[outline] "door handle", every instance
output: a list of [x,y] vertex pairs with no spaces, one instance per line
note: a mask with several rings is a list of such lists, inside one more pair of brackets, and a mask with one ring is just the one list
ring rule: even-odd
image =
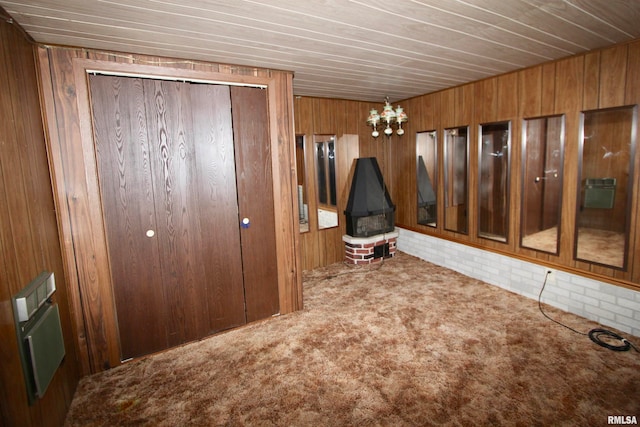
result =
[[241,227],[247,229],[245,228],[249,228],[250,224],[250,219],[246,217],[244,217],[241,222]]

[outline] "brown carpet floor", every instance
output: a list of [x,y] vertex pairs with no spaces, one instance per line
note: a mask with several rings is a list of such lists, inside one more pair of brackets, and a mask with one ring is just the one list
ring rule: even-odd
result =
[[[607,425],[608,415],[640,415],[640,352],[613,352],[546,319],[539,311],[536,302],[399,252],[396,257],[374,267],[351,267],[341,263],[304,273],[305,310],[262,321],[81,379],[68,416],[66,426],[425,426],[435,425],[458,426],[594,426]],[[598,325],[579,317],[545,306],[547,314],[585,333]],[[637,346],[639,339],[627,336]]]

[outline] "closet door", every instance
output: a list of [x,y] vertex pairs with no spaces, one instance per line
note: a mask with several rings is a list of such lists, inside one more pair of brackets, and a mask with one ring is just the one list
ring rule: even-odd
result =
[[236,162],[239,212],[242,219],[248,221],[241,230],[241,237],[247,322],[262,319],[279,313],[279,303],[275,232],[272,170],[271,165],[272,160],[269,140],[267,94],[265,89],[246,87],[231,87],[231,92]]
[[112,76],[90,76],[90,82],[98,166],[122,354],[124,360],[204,337],[214,332],[246,323],[241,257],[229,88],[225,86],[193,85],[188,83]]
[[[128,358],[161,350],[167,347],[167,308],[165,301],[157,238],[147,236],[147,231],[156,229],[154,186],[152,182],[152,177],[147,129],[143,83],[141,79],[118,78],[103,76],[90,76],[95,144],[106,228],[112,278],[114,289],[120,339],[123,360]],[[140,328],[147,332],[140,333]]]

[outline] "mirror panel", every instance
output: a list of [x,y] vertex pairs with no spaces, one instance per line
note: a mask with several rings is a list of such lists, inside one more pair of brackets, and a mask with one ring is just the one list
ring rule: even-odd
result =
[[480,124],[479,156],[478,217],[478,236],[506,243],[508,237],[509,191],[510,122]]
[[420,132],[416,134],[417,176],[417,182],[418,224],[426,225],[432,227],[436,227],[437,205],[436,189],[437,187],[437,135],[435,130],[430,131]]
[[563,115],[552,116],[527,119],[523,120],[522,155],[522,210],[521,215],[520,246],[548,253],[558,254],[559,248],[563,177],[562,173],[564,150],[564,126],[565,120]]
[[469,153],[468,126],[445,129],[444,134],[444,177],[445,181],[444,190],[445,205],[444,228],[447,230],[467,234],[468,230],[468,161]]
[[583,112],[581,116],[581,140],[579,157],[578,204],[577,208],[576,229],[575,259],[601,264],[611,267],[622,269],[626,268],[633,175],[633,162],[635,150],[637,106],[632,106]]
[[305,154],[305,135],[296,135],[295,140],[295,152],[297,176],[297,190],[299,213],[299,227],[300,233],[309,232],[309,227],[308,195],[306,181]]
[[318,207],[317,211],[318,219],[318,229],[324,229],[338,226],[337,197],[337,191],[335,149],[335,144],[336,140],[335,135],[314,135],[316,177],[317,183],[317,199]]

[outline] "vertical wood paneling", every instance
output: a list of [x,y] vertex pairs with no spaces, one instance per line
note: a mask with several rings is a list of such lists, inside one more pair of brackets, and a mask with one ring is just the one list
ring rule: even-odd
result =
[[556,62],[556,98],[555,102],[557,114],[565,114],[565,160],[563,168],[564,181],[562,211],[560,250],[560,259],[563,264],[573,266],[573,254],[575,233],[575,215],[577,191],[578,162],[579,126],[580,111],[582,107],[583,93],[584,57],[575,57]]
[[[62,164],[53,164],[58,181],[56,185],[59,189],[57,204],[59,212],[64,210],[70,223],[62,223],[63,238],[73,247],[73,257],[66,260],[74,264],[68,267],[67,271],[77,271],[83,291],[79,293],[82,305],[85,337],[91,345],[88,352],[89,364],[96,371],[118,364],[120,356],[118,347],[111,287],[103,286],[109,283],[109,269],[107,260],[103,221],[96,178],[95,162],[87,162],[85,156],[94,157],[94,147],[83,147],[82,136],[90,138],[91,133],[88,108],[85,116],[87,120],[82,123],[78,109],[78,90],[73,65],[74,59],[84,56],[82,52],[63,49],[50,50],[47,64],[51,67],[43,72],[43,76],[50,76],[54,93],[49,95],[53,98],[55,116],[46,118],[53,127],[49,129],[52,146],[59,148],[52,157],[56,160],[62,160]],[[83,86],[82,99],[87,100],[89,91]],[[64,168],[64,164],[77,166]]]
[[584,76],[583,99],[582,110],[598,109],[599,93],[602,88],[599,86],[600,77],[600,58],[601,54],[600,51],[584,55]]
[[[384,148],[390,148],[382,136],[377,139],[371,138],[371,130],[365,122],[370,108],[382,108],[380,106],[364,102],[297,97],[295,101],[296,123],[296,133],[305,135],[305,164],[306,184],[309,195],[309,212],[310,218],[309,231],[300,234],[301,248],[301,262],[303,271],[342,261],[344,257],[344,244],[341,237],[347,232],[343,212],[347,203],[353,165],[353,160],[359,157],[380,156],[385,153]],[[313,135],[336,135],[336,164],[337,192],[338,227],[319,230],[317,219],[317,182],[314,158]]]
[[439,106],[441,113],[441,125],[443,129],[445,129],[462,125],[464,125],[467,123],[456,123],[456,113],[455,104],[456,100],[455,93],[456,95],[455,89],[448,89],[440,92],[440,101]]
[[313,104],[314,113],[313,118],[314,134],[334,134],[337,128],[336,123],[338,120],[335,113],[340,101],[332,101],[328,99],[315,98]]
[[[408,103],[407,113],[412,117],[412,109],[423,113],[436,108],[440,113],[439,138],[445,128],[470,124],[470,208],[469,235],[461,235],[438,228],[419,227],[414,218],[414,206],[409,202],[415,195],[415,189],[410,177],[415,170],[408,168],[410,150],[415,149],[412,142],[398,150],[393,150],[395,191],[405,193],[398,196],[399,208],[409,212],[398,212],[397,219],[400,225],[422,233],[438,235],[464,243],[470,243],[509,255],[515,252],[526,259],[580,272],[585,275],[629,287],[640,288],[640,252],[637,228],[640,223],[640,206],[636,196],[632,202],[631,265],[627,272],[573,260],[578,183],[580,114],[585,108],[605,108],[640,103],[640,41],[636,42],[544,64],[508,74],[472,83],[467,86],[472,96],[467,98],[464,94],[466,87],[457,87],[438,92],[436,98],[431,94],[413,98]],[[522,154],[522,118],[556,114],[565,116],[565,146],[562,199],[561,244],[558,256],[518,247],[520,221]],[[506,245],[477,238],[477,220],[475,216],[477,202],[478,140],[477,130],[479,124],[503,120],[512,120],[511,180],[510,243]],[[640,184],[640,155],[636,151],[635,166],[635,195]],[[473,114],[463,123],[468,105],[472,105]],[[423,129],[407,126],[412,135]]]
[[541,115],[542,94],[542,66],[533,67],[523,70],[518,73],[519,80],[518,85],[519,93],[518,97],[519,103],[519,115],[524,118],[531,117],[536,117]]
[[479,123],[485,123],[499,120],[498,113],[499,102],[498,77],[495,77],[482,80],[474,84],[475,92],[475,103],[474,107],[475,115],[475,120]]
[[513,72],[499,77],[498,82],[499,97],[498,108],[498,120],[510,121],[510,143],[508,155],[508,166],[507,175],[508,188],[506,196],[508,197],[507,203],[508,209],[506,230],[507,240],[506,244],[510,247],[515,252],[519,221],[516,220],[519,216],[520,211],[518,197],[520,193],[518,189],[520,170],[521,120],[517,120],[518,114],[518,97],[519,91],[518,86],[519,82],[518,77],[518,73]]
[[474,92],[474,86],[469,84],[456,88],[455,118],[456,125],[454,126],[466,125],[472,122],[474,114],[475,103]]
[[[71,315],[72,309],[60,246],[49,168],[38,93],[34,47],[21,30],[5,20],[0,20],[0,134],[2,138],[0,150],[0,302],[3,308],[0,312],[0,402],[0,425],[55,426],[62,425],[79,379],[75,333]],[[55,273],[57,290],[53,297],[60,310],[66,356],[43,397],[35,401],[33,405],[28,404],[15,330],[11,298],[43,271],[51,271]]]
[[[509,254],[515,252],[536,262],[546,262],[559,268],[573,269],[601,279],[614,278],[631,287],[640,282],[640,272],[636,262],[631,266],[633,273],[615,271],[609,268],[595,268],[591,264],[573,261],[575,212],[578,184],[577,180],[580,112],[589,104],[599,108],[602,101],[619,105],[637,103],[640,91],[639,42],[614,48],[611,52],[607,49],[529,68],[513,74],[496,77],[400,102],[405,108],[411,120],[406,126],[407,132],[399,144],[388,145],[370,137],[366,128],[360,134],[360,156],[374,155],[391,162],[393,186],[392,195],[398,206],[396,220],[399,225],[415,229],[420,232],[444,236],[460,242],[478,244],[490,249]],[[475,196],[477,183],[477,124],[491,121],[512,120],[511,214],[510,245],[490,242],[474,237],[477,231],[476,220],[471,217],[469,235],[461,235],[436,228],[426,230],[416,224],[413,199],[415,195],[415,166],[408,167],[410,161],[415,161],[415,133],[427,129],[429,111],[437,111],[438,138],[444,128],[470,124],[470,194],[471,214],[477,201]],[[565,115],[565,143],[564,184],[562,201],[561,244],[559,256],[518,248],[520,217],[520,177],[522,168],[521,133],[522,118],[554,114]],[[609,77],[618,74],[625,82],[623,103],[619,98],[619,81]],[[638,223],[638,202],[634,198],[632,226],[634,231]],[[628,52],[624,72],[620,70],[622,53],[625,48]],[[640,259],[638,244],[633,243],[632,259]],[[638,155],[636,155],[636,189],[638,185]],[[631,232],[635,242],[637,233]],[[304,122],[309,119],[296,117]],[[415,111],[420,117],[415,120]]]
[[542,87],[541,106],[540,115],[551,115],[555,114],[555,102],[556,80],[555,78],[556,74],[556,62],[542,65]]
[[625,100],[625,90],[627,66],[627,57],[628,45],[621,45],[601,51],[600,60],[599,100],[598,105],[599,108],[606,108],[620,106],[624,104]]
[[498,89],[498,98],[496,115],[495,120],[501,121],[505,120],[509,120],[517,116],[518,112],[518,73],[510,73],[500,76],[497,81]]
[[309,231],[300,234],[300,255],[301,268],[303,271],[312,269],[314,265],[320,265],[319,257],[319,253],[316,249],[316,240],[317,219],[316,215],[312,215],[316,208],[316,180],[314,175],[313,136],[313,103],[311,98],[296,97],[294,102],[295,108],[295,124],[296,134],[300,134],[305,137],[304,144],[305,165],[303,171],[298,170],[296,174],[305,173],[305,190],[307,193],[309,216]]
[[[77,344],[79,371],[83,374],[90,372],[90,357],[87,339],[87,333],[82,306],[82,300],[80,294],[76,290],[80,288],[77,274],[68,274],[67,278],[69,293],[69,301],[75,340]],[[57,209],[57,204],[66,192],[64,181],[55,177],[59,175],[54,165],[63,165],[60,151],[49,150],[49,165],[56,206],[56,212],[60,226],[60,236],[65,267],[65,271],[76,271],[73,245],[70,234],[63,232],[62,225],[70,222],[69,209]],[[42,49],[37,49],[38,64],[40,75],[47,75],[50,68],[48,52]],[[48,118],[56,116],[55,107],[52,103],[43,103],[43,115]],[[53,93],[53,83],[51,79],[40,79],[42,93]],[[46,130],[46,138],[50,147],[57,140],[58,134]]]
[[[575,262],[573,258],[575,211],[577,192],[578,152],[580,111],[595,102],[597,109],[602,101],[622,105],[619,95],[619,81],[611,78],[609,83],[602,82],[608,76],[619,75],[625,83],[623,103],[632,104],[638,102],[633,94],[639,93],[638,58],[640,48],[637,43],[619,46],[611,52],[607,49],[589,54],[535,66],[518,72],[481,81],[400,102],[409,114],[410,122],[406,124],[407,132],[399,144],[382,142],[369,137],[367,128],[360,132],[360,156],[377,156],[386,163],[391,160],[393,187],[392,196],[398,203],[397,223],[422,232],[440,234],[461,242],[473,242],[501,252],[516,252],[537,262],[549,262],[559,267],[574,268],[588,274],[593,271],[599,278],[614,277],[626,283],[631,279],[630,272],[623,273],[609,269],[596,269],[588,263]],[[471,213],[476,200],[474,195],[477,182],[477,127],[479,123],[512,119],[511,195],[510,236],[512,244],[508,247],[503,244],[488,242],[473,237],[477,221],[471,218],[469,236],[455,234],[439,229],[426,229],[416,226],[413,201],[415,195],[414,180],[415,166],[407,167],[415,153],[415,133],[427,129],[429,111],[438,111],[437,125],[440,139],[444,128],[470,124],[470,177]],[[565,115],[566,125],[565,141],[566,145],[561,230],[561,247],[559,256],[518,248],[520,216],[521,135],[521,122],[523,118],[555,114]],[[625,48],[628,52],[625,72],[620,71],[622,54]],[[639,204],[634,200],[633,227],[637,226]],[[633,281],[638,284],[640,273],[635,266]],[[638,249],[634,247],[635,259],[639,258]],[[295,120],[308,121],[304,116]],[[322,119],[315,118],[316,122],[322,123]],[[601,59],[611,57],[606,63]],[[323,111],[332,109],[325,105]],[[318,109],[310,114],[318,114]]]
[[[276,227],[276,245],[278,265],[278,281],[280,301],[280,312],[284,314],[303,309],[302,269],[301,265],[299,231],[298,233],[297,183],[295,165],[295,149],[293,77],[292,73],[272,73],[267,70],[257,70],[259,75],[269,76],[273,79],[274,83],[271,89],[275,93],[268,98],[271,122],[270,127],[270,140],[279,142],[277,149],[271,148],[274,195],[274,211]],[[272,119],[276,115],[275,126]]]

